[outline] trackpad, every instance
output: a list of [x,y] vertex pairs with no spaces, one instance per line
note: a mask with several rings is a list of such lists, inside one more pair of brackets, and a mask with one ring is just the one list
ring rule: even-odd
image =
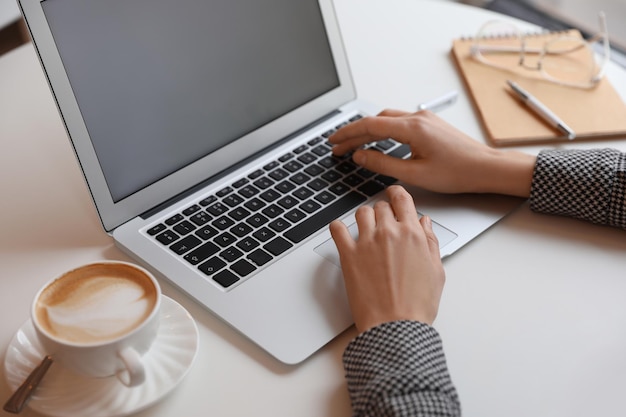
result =
[[[332,238],[326,241],[315,248],[314,251],[321,256],[335,264],[336,266],[341,267],[338,252],[335,244]],[[440,249],[455,239],[458,235],[438,223],[433,220],[432,224],[434,232],[438,239]],[[347,227],[352,237],[356,239],[358,236],[358,228],[356,222]]]

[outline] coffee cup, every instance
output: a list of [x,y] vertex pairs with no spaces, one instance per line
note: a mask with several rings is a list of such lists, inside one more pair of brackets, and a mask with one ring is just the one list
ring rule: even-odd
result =
[[31,310],[31,318],[37,335],[47,353],[63,366],[77,373],[90,377],[108,377],[116,375],[122,383],[130,387],[140,385],[145,379],[145,366],[142,359],[156,338],[160,319],[161,293],[158,282],[152,274],[143,268],[130,263],[118,261],[101,261],[84,265],[64,273],[44,285],[35,296]]

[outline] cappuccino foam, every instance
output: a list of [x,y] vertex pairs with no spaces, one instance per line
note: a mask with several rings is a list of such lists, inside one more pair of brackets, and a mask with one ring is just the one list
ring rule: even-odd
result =
[[94,264],[68,273],[56,280],[43,290],[36,304],[36,318],[43,328],[54,337],[78,344],[97,343],[115,339],[131,331],[142,323],[152,312],[156,303],[156,290],[150,279],[140,271],[126,265]]

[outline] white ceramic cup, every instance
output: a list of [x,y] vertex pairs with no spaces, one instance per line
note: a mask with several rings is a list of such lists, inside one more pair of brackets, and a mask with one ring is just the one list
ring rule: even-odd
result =
[[38,337],[44,347],[62,366],[89,377],[108,377],[116,374],[122,383],[130,387],[142,384],[145,379],[145,367],[142,356],[147,352],[157,336],[160,316],[161,294],[159,284],[153,275],[143,268],[130,263],[118,261],[100,261],[73,269],[50,281],[40,289],[34,299],[31,310],[31,318]]

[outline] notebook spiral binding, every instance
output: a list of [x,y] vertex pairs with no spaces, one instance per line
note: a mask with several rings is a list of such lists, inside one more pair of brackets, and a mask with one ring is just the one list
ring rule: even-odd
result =
[[[565,35],[569,33],[569,30],[548,30],[544,29],[541,30],[521,32],[523,37],[537,37],[549,35]],[[501,32],[503,33],[495,33],[488,36],[482,37],[485,39],[505,39],[517,36],[517,34],[511,32],[507,33]],[[463,41],[473,41],[477,39],[476,35],[466,35],[458,38]]]

